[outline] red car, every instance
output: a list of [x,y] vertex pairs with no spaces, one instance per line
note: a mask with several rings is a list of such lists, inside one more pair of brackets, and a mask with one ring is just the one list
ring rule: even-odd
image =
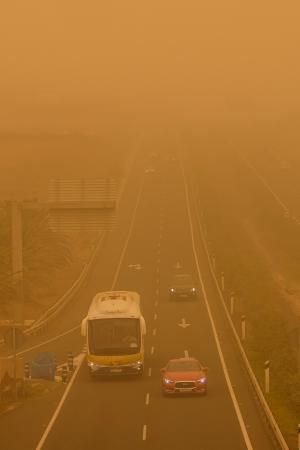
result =
[[185,394],[189,393],[194,394],[200,394],[205,395],[207,392],[207,367],[202,366],[197,359],[189,357],[185,358],[173,359],[168,362],[165,368],[161,369],[162,377],[162,389],[163,393],[168,395],[177,394]]

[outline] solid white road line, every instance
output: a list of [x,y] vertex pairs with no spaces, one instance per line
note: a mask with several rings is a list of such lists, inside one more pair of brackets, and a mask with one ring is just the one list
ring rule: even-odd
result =
[[74,382],[78,372],[85,358],[85,354],[81,354],[79,358],[78,359],[78,364],[71,378],[61,399],[52,417],[35,450],[39,450],[42,449],[46,439],[50,432],[56,420],[65,401],[69,393]]
[[232,385],[222,350],[218,334],[209,303],[200,268],[196,247],[194,233],[194,228],[192,223],[192,219],[190,205],[190,201],[186,177],[183,165],[181,161],[181,168],[184,184],[187,211],[189,220],[190,232],[194,257],[198,275],[199,280],[201,285],[201,289],[208,314],[212,329],[213,334],[217,348],[220,360],[224,375],[227,385],[233,404],[238,420],[245,443],[248,450],[253,450],[252,444],[249,437],[243,417]]
[[110,291],[114,290],[119,274],[124,257],[127,250],[128,244],[130,240],[135,222],[136,217],[138,208],[141,198],[144,185],[144,177],[143,180],[141,184],[138,196],[134,209],[127,238],[121,253],[119,262],[111,287]]

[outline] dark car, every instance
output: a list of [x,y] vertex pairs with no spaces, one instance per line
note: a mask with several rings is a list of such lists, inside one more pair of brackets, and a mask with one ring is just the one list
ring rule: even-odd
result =
[[161,369],[162,379],[162,391],[164,395],[185,394],[198,394],[206,395],[207,391],[207,367],[202,366],[197,359],[189,357],[187,358],[171,359],[163,369]]
[[197,294],[196,288],[192,278],[189,274],[175,274],[172,280],[169,291],[169,295],[170,299],[196,299]]

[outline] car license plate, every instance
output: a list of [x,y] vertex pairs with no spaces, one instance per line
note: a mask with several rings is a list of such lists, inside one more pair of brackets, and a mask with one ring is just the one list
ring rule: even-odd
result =
[[121,368],[112,368],[111,367],[110,372],[114,373],[118,373],[123,371],[122,370]]
[[192,388],[179,388],[179,392],[191,392],[192,390]]

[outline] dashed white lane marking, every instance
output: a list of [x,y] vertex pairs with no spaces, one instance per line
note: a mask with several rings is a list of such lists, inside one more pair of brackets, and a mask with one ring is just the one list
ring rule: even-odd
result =
[[159,289],[156,289],[156,295],[159,296]]
[[160,270],[160,269],[157,265],[156,272],[157,270],[157,274],[159,274]]
[[147,425],[144,425],[143,427],[142,440],[145,441],[147,437]]
[[148,371],[148,376],[151,377],[152,373],[152,368],[149,368]]
[[156,312],[154,315],[154,320],[157,320],[157,316],[158,317]]
[[160,265],[160,258],[158,256],[157,260],[157,264]]
[[153,331],[153,336],[156,336],[156,328],[154,328]]
[[184,356],[185,358],[189,358],[189,355],[188,350],[184,350]]
[[150,395],[148,392],[146,395],[145,403],[148,407],[150,399]]
[[154,352],[154,346],[152,346],[151,349],[151,353],[153,356]]
[[156,306],[158,306],[158,300],[156,300],[154,304]]

